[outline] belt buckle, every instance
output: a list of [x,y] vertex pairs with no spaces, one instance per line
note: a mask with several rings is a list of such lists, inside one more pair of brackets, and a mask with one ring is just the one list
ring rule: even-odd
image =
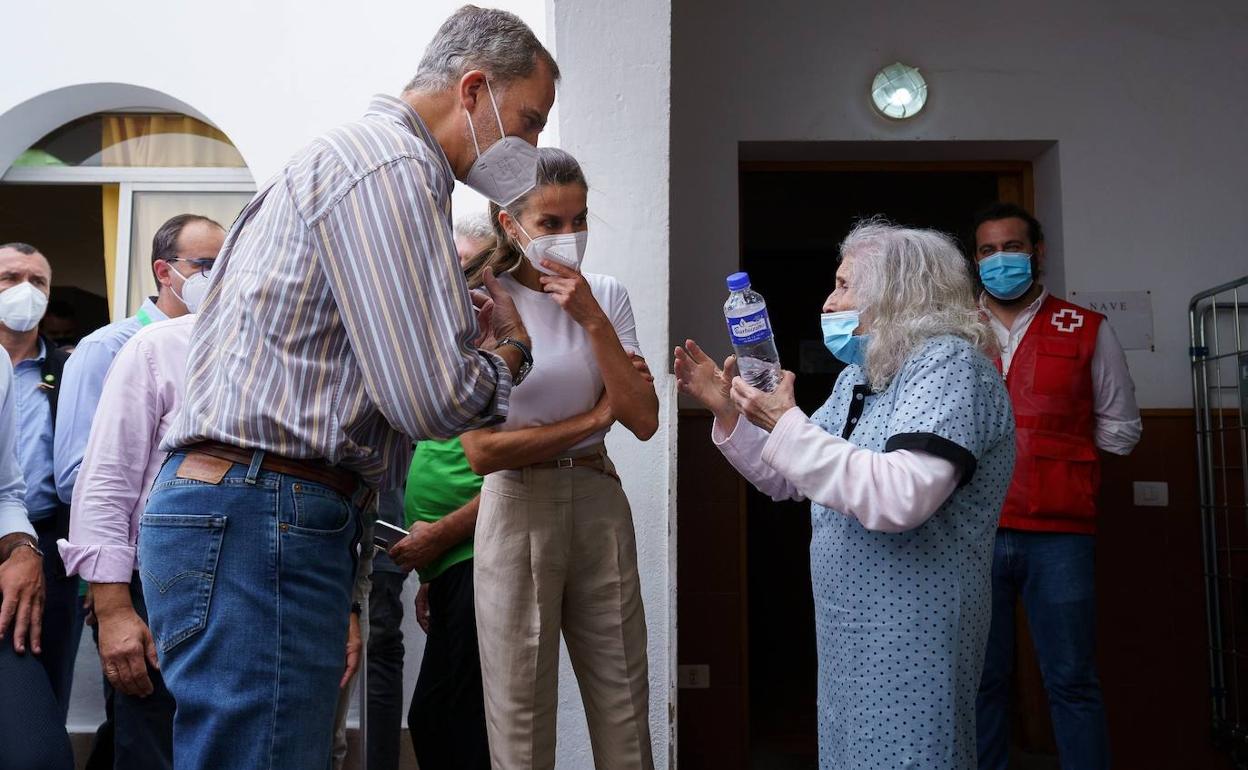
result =
[[574,459],[570,457],[565,457],[557,459],[556,463],[556,467],[560,469],[570,469],[574,467]]

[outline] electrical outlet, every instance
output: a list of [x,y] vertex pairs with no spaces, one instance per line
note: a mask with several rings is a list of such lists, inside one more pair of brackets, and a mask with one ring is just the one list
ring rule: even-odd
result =
[[678,675],[679,689],[705,689],[710,687],[710,665],[678,665]]
[[1135,506],[1146,507],[1168,507],[1168,482],[1153,482],[1135,481],[1133,485],[1133,501]]

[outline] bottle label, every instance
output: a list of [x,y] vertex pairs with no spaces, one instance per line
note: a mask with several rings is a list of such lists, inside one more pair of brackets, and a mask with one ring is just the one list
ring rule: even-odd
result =
[[772,335],[766,309],[764,308],[754,313],[736,318],[726,319],[732,343],[739,346],[757,343],[769,339]]

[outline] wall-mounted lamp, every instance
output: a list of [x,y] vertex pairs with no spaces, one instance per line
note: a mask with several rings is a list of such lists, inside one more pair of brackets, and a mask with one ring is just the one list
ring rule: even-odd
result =
[[912,117],[922,110],[926,102],[928,93],[926,81],[916,68],[897,62],[881,69],[876,75],[872,84],[871,97],[874,105],[879,112],[887,117],[900,120]]

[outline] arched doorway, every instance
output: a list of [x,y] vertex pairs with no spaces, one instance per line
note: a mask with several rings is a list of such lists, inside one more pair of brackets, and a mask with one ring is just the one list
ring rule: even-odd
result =
[[[156,290],[150,268],[150,241],[159,225],[175,214],[188,212],[206,215],[228,226],[256,190],[243,157],[222,131],[170,99],[155,99],[143,89],[120,90],[113,99],[137,99],[129,104],[163,103],[169,107],[120,107],[92,111],[66,122],[45,126],[38,139],[17,154],[0,177],[0,242],[22,241],[34,244],[53,264],[53,284],[48,323],[57,325],[57,336],[71,342],[105,323],[131,314]],[[28,133],[33,129],[29,117],[6,115],[0,121],[19,122]],[[71,88],[46,96],[62,105]]]
[[[188,105],[158,92],[119,84],[91,84],[52,91],[0,114],[0,243],[19,241],[33,244],[50,260],[54,280],[44,325],[47,336],[70,343],[111,321],[133,314],[146,297],[156,293],[150,259],[152,237],[161,224],[178,213],[195,213],[213,218],[227,227],[255,192],[254,180],[241,153],[224,133]],[[67,725],[81,756],[104,715],[99,659],[88,629],[79,647]]]

